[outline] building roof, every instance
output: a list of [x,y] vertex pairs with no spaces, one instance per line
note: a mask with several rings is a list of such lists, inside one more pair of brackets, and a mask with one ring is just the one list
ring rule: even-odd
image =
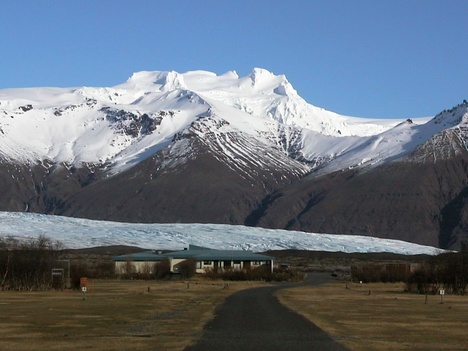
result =
[[128,255],[116,256],[112,258],[115,261],[160,261],[165,258],[174,259],[185,259],[192,258],[201,261],[218,261],[227,260],[238,261],[236,260],[245,261],[262,261],[273,260],[274,257],[262,254],[254,253],[252,251],[238,250],[218,250],[192,245],[190,245],[188,249],[180,251],[171,252],[162,254],[155,251],[147,251]]
[[151,250],[152,251],[147,251],[136,253],[117,256],[112,257],[113,262],[114,261],[160,261],[165,258],[168,258],[162,254],[158,253],[157,251]]
[[183,251],[174,252],[166,254],[167,258],[168,257],[179,259],[188,258],[194,258],[198,260],[249,260],[254,261],[267,260],[271,260],[275,258],[265,255],[254,253],[250,251],[236,250],[185,250]]

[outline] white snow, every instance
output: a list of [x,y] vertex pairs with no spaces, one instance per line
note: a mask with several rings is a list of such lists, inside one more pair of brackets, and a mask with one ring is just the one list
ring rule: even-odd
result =
[[271,250],[293,249],[338,252],[358,252],[362,253],[377,252],[388,252],[408,255],[417,254],[425,254],[434,255],[443,251],[439,249],[396,240],[381,239],[373,237],[308,233],[296,231],[277,230],[254,227],[214,224],[137,224],[81,219],[28,213],[0,212],[0,237],[31,238],[36,238],[40,235],[45,235],[55,241],[59,241],[69,248],[84,248],[109,245],[127,245],[136,246],[147,249],[169,249],[180,250],[191,244],[218,249],[232,249],[249,250],[260,252]]
[[[154,153],[168,146],[176,133],[182,132],[204,115],[228,122],[231,131],[247,135],[269,145],[282,148],[285,153],[300,154],[312,164],[321,165],[321,172],[329,172],[344,168],[377,164],[403,155],[447,127],[447,123],[427,123],[430,118],[414,119],[412,124],[398,119],[369,119],[339,115],[310,104],[301,98],[284,75],[276,75],[264,69],[256,68],[245,77],[240,77],[233,70],[220,75],[205,71],[173,72],[146,71],[134,73],[125,83],[112,87],[44,88],[5,89],[0,91],[0,153],[10,159],[31,163],[45,159],[79,166],[82,163],[109,163],[113,173],[125,170]],[[174,113],[163,118],[159,126],[151,134],[131,136],[122,132],[122,125],[130,126],[131,120],[115,122],[107,120],[103,108],[129,112],[139,118],[145,114],[153,116],[162,111]],[[33,108],[25,111],[24,107],[29,105]]]

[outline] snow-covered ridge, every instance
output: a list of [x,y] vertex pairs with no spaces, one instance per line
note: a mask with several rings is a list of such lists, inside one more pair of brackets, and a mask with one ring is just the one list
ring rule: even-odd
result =
[[0,236],[4,238],[8,236],[19,238],[35,238],[42,234],[55,241],[59,241],[69,248],[83,248],[107,245],[128,245],[151,249],[170,249],[179,250],[191,244],[210,247],[216,249],[230,249],[251,250],[259,252],[271,250],[293,249],[338,252],[388,252],[411,255],[416,254],[425,254],[434,255],[444,251],[436,248],[395,240],[379,239],[374,237],[322,234],[293,231],[266,229],[254,227],[214,224],[133,224],[116,222],[100,221],[28,213],[0,212]]
[[[276,75],[264,69],[256,68],[243,78],[233,71],[220,75],[205,71],[173,72],[146,71],[134,73],[125,83],[112,87],[40,88],[10,89],[0,90],[0,152],[3,157],[22,162],[34,163],[46,159],[56,162],[77,165],[94,163],[108,165],[113,173],[125,170],[170,145],[176,135],[187,131],[197,120],[209,116],[218,120],[209,132],[217,136],[221,132],[217,126],[223,125],[222,131],[255,139],[255,143],[264,143],[266,150],[274,146],[288,157],[304,163],[311,170],[320,167],[323,173],[345,168],[373,165],[402,156],[445,128],[454,128],[467,119],[461,117],[463,107],[449,113],[456,114],[450,118],[443,115],[427,124],[428,119],[412,119],[411,123],[401,120],[367,119],[340,115],[312,105],[302,99],[284,75]],[[222,136],[215,145],[225,142],[226,138]],[[234,154],[230,160],[234,163],[237,158]]]

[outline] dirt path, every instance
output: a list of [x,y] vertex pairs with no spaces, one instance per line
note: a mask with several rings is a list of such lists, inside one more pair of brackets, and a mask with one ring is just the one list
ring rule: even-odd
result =
[[[185,351],[217,351],[221,350],[266,351],[282,350],[293,351],[297,350],[346,351],[347,349],[335,342],[330,336],[303,317],[282,305],[274,295],[274,291],[298,285],[280,284],[275,286],[258,288],[241,291],[231,296],[217,309],[215,318],[206,326],[203,337],[196,345],[186,348]],[[319,284],[330,280],[329,275],[319,274],[311,274],[305,284]]]

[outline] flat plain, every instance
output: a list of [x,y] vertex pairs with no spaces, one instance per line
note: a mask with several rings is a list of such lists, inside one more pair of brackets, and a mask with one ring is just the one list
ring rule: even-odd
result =
[[90,280],[86,296],[80,291],[66,290],[62,291],[22,292],[0,291],[0,350],[7,350],[182,350],[199,338],[206,322],[212,318],[215,307],[224,301],[227,296],[242,289],[260,285],[262,283],[230,283],[228,287],[224,282],[198,281],[172,281],[168,282],[117,280]]
[[319,286],[311,286],[280,290],[277,295],[281,302],[302,315],[330,334],[335,340],[352,350],[358,351],[422,350],[468,350],[468,335],[465,328],[468,323],[468,296],[445,295],[442,300],[441,295],[429,295],[426,302],[425,295],[405,293],[403,283],[347,284],[343,282]]
[[[231,282],[228,286],[225,282],[198,279],[187,281],[97,280],[89,280],[87,294],[74,290],[34,292],[0,291],[0,350],[63,350],[67,349],[114,350],[182,350],[187,346],[194,344],[202,335],[204,325],[213,318],[214,309],[231,294],[243,289],[258,287],[267,284],[259,282]],[[332,284],[281,289],[276,294],[282,303],[301,314],[331,335],[337,341],[351,350],[359,351],[420,350],[468,350],[468,335],[465,330],[468,320],[468,296],[445,295],[442,302],[440,295],[429,295],[426,302],[425,295],[404,293],[404,284],[359,284],[336,282]]]

